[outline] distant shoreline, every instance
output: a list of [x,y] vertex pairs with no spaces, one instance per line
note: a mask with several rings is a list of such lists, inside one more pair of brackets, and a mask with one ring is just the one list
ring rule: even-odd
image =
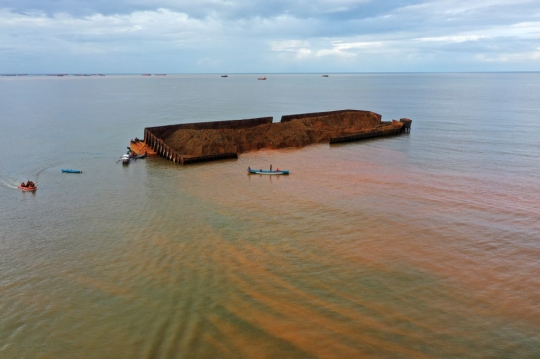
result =
[[[540,71],[472,71],[450,72],[443,71],[439,72],[306,72],[274,73],[265,71],[257,73],[242,73],[226,72],[229,76],[251,76],[249,75],[257,76],[261,73],[277,76],[284,75],[320,76],[325,74],[337,76],[344,75],[393,75],[397,74],[408,75],[427,75],[446,74],[450,75],[467,74],[540,74]],[[225,72],[205,73],[109,73],[105,72],[97,73],[87,73],[83,72],[71,73],[26,73],[20,72],[18,73],[1,73],[0,77],[21,77],[25,76],[30,77],[68,77],[115,76],[140,76],[144,75],[153,76],[222,76]]]

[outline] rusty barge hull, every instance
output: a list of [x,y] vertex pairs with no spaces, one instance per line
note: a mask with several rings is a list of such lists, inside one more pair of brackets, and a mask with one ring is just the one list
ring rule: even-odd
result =
[[273,117],[265,117],[249,119],[179,124],[144,128],[144,140],[139,143],[132,142],[130,147],[138,149],[145,148],[149,156],[154,154],[178,164],[188,164],[235,158],[241,153],[266,148],[302,147],[316,143],[336,143],[356,141],[380,137],[397,135],[410,131],[411,119],[403,118],[399,121],[383,122],[380,115],[369,111],[353,110],[334,111],[289,115],[282,116],[281,121],[273,124]]

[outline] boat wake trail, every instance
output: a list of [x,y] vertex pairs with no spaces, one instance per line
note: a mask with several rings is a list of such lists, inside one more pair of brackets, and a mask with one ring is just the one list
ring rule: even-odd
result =
[[14,171],[9,173],[3,173],[8,178],[0,179],[0,186],[3,187],[13,189],[17,189],[21,182],[25,182],[29,180],[36,182],[38,181],[41,174],[47,170],[57,167],[61,164],[59,163],[51,163],[44,167],[31,170],[18,171]]
[[0,180],[0,185],[3,187],[13,189],[19,189],[16,187],[20,184],[15,180],[10,180],[9,182],[5,180]]
[[41,169],[36,173],[36,178],[35,176],[36,181],[38,180],[40,175],[45,171],[54,167],[60,166],[58,165],[61,163],[53,163],[55,164],[51,164],[46,167]]

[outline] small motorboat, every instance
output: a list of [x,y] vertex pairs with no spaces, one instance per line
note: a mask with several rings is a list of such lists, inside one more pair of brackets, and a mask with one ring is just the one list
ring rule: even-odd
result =
[[266,77],[265,76],[262,76],[258,77],[258,80],[266,80]]
[[121,161],[123,165],[129,165],[129,164],[131,160],[131,158],[129,154],[124,154],[117,162],[117,163]]
[[274,170],[252,169],[251,167],[248,167],[248,173],[253,174],[275,175],[287,175],[291,172],[288,170],[282,170],[278,169]]
[[28,181],[27,183],[22,182],[17,188],[23,191],[26,191],[31,192],[37,190],[37,186],[32,181]]
[[228,75],[221,75],[222,78],[224,78],[228,77]]
[[66,173],[82,173],[82,170],[68,169],[61,169],[61,172]]

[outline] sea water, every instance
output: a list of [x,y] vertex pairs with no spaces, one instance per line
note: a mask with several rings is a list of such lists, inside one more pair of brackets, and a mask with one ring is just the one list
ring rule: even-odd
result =
[[[326,79],[317,74],[267,74],[267,81],[257,81],[258,74],[141,76],[133,75],[0,77],[0,358],[420,358],[539,357],[540,351],[540,73],[468,73],[464,74],[332,74]],[[413,119],[411,134],[336,145],[325,144],[241,154],[238,159],[183,166],[156,157],[136,161],[125,167],[118,161],[132,138],[142,138],[145,127],[182,123],[265,117],[344,109],[377,111],[387,121],[404,117]],[[247,175],[247,167],[267,169],[270,165],[292,171],[289,176]],[[31,179],[39,186],[35,193],[20,192],[16,185]],[[62,174],[61,168],[80,169],[82,174]]]

